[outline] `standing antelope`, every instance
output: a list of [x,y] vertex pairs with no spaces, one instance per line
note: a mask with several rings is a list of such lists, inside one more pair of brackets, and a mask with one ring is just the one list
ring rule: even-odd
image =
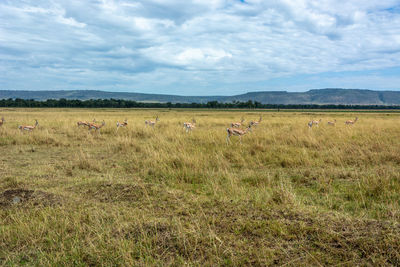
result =
[[2,117],[0,122],[0,126],[2,126],[4,123],[5,122],[4,117]]
[[337,125],[336,124],[336,119],[333,121],[328,121],[327,124],[333,126]]
[[157,116],[155,121],[147,120],[146,119],[145,124],[150,126],[154,127],[154,126],[159,120],[158,116]]
[[239,136],[240,143],[242,143],[241,138],[244,135],[249,131],[251,131],[252,124],[248,124],[250,125],[244,130],[243,129],[231,128],[227,128],[227,136],[226,141],[228,145],[230,142],[230,138],[232,135]]
[[127,119],[124,119],[126,120],[122,123],[121,123],[117,121],[117,132],[120,127],[125,127],[129,124],[127,124]]
[[349,120],[345,121],[346,126],[347,125],[351,125],[354,124],[358,121],[358,117],[355,117],[355,120]]
[[311,120],[310,122],[308,122],[309,129],[310,128],[315,124],[318,128],[319,127],[319,123],[323,120],[321,118],[319,121],[315,120]]
[[262,119],[261,114],[260,117],[258,121],[251,121],[250,124],[251,126],[255,126],[255,127],[260,123]]
[[96,133],[98,130],[100,135],[100,130],[105,124],[105,123],[104,119],[101,125],[93,123],[90,123],[88,127],[89,127],[89,131],[90,133],[91,129],[94,129]]
[[231,127],[235,127],[238,128],[243,124],[244,120],[244,118],[242,117],[240,122],[235,122],[231,123]]
[[38,121],[35,119],[35,125],[33,126],[19,125],[18,127],[21,131],[22,132],[23,130],[30,131],[34,130],[38,125]]
[[186,122],[182,125],[184,125],[184,129],[186,129],[186,133],[187,132],[191,131],[190,132],[195,128],[196,120],[194,119],[192,119],[192,123],[188,122]]

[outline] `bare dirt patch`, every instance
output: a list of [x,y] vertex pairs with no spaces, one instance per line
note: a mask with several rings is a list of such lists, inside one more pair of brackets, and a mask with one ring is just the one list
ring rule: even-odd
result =
[[0,208],[3,208],[15,206],[24,206],[29,205],[38,206],[42,205],[43,206],[50,206],[57,205],[61,203],[61,198],[53,194],[37,190],[22,189],[10,189],[0,193]]

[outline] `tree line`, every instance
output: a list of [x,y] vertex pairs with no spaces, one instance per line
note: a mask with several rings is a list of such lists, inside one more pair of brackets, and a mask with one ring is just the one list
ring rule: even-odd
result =
[[229,103],[214,101],[210,101],[206,103],[173,103],[169,102],[165,103],[155,103],[139,102],[131,100],[115,99],[91,99],[87,100],[69,99],[62,98],[60,99],[50,99],[42,101],[31,99],[10,98],[8,99],[0,99],[0,107],[21,107],[44,108],[195,108],[218,109],[291,109],[356,109],[371,110],[375,109],[386,110],[399,110],[400,106],[373,105],[343,105],[327,104],[323,105],[313,104],[263,104],[257,101],[250,100],[245,102],[235,101]]

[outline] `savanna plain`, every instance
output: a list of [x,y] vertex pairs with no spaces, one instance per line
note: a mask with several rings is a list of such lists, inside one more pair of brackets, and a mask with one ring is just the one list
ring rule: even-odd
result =
[[[0,266],[146,266],[217,265],[240,266],[247,265],[324,266],[328,265],[349,266],[395,266],[400,264],[400,113],[294,112],[185,110],[87,109],[4,109],[0,111],[6,122],[0,127]],[[261,116],[262,121],[242,138],[242,145],[236,135],[231,138],[231,145],[226,143],[227,129],[230,123],[245,118],[244,125]],[[77,127],[77,120],[94,120],[106,122],[100,132],[88,132],[87,127]],[[20,132],[18,125],[33,125],[36,118],[39,124],[32,132]],[[183,122],[196,120],[196,128],[188,134],[183,128]],[[318,127],[308,128],[309,119],[322,120]],[[160,120],[152,127],[144,124],[144,120],[154,120],[157,115]],[[128,121],[127,127],[116,130],[116,122]],[[358,121],[352,125],[345,125],[345,121],[357,117]],[[327,125],[327,121],[336,120],[336,126]]]

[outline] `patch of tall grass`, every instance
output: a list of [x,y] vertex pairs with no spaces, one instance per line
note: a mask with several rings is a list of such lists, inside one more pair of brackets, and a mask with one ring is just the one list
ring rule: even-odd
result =
[[[0,265],[201,265],[331,265],[338,264],[361,265],[400,265],[400,193],[400,151],[398,115],[378,113],[359,114],[339,113],[240,112],[199,110],[166,110],[50,109],[0,109],[0,113],[7,121],[0,129]],[[261,113],[263,119],[260,124],[242,138],[242,145],[234,135],[231,144],[226,143],[226,128],[233,122],[245,118],[244,124],[257,119]],[[91,121],[95,119],[107,123],[98,133],[76,125],[79,120]],[[33,132],[20,132],[18,124],[33,125],[36,118],[40,124]],[[190,133],[184,132],[183,122],[189,122],[196,119],[196,128]],[[160,120],[153,128],[144,124],[145,119],[154,119],[158,114]],[[307,121],[322,118],[319,127],[308,128]],[[117,131],[116,122],[128,119],[128,126]],[[353,125],[345,125],[343,121],[359,116],[359,121]],[[27,197],[14,195],[20,192],[36,192]],[[326,121],[337,119],[337,126],[327,126]]]

